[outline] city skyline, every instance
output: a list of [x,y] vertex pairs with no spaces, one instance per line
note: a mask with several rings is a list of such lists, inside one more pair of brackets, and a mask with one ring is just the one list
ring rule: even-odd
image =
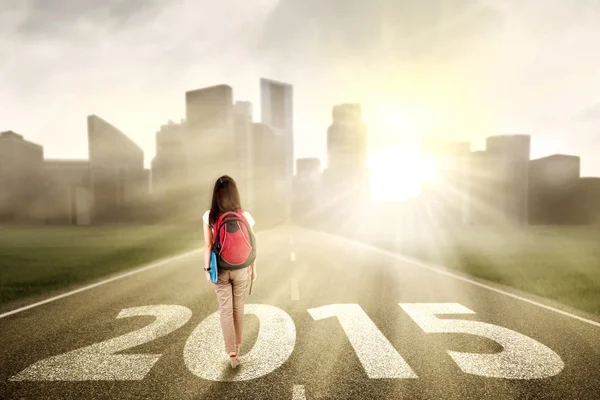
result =
[[[3,72],[0,107],[3,111],[0,130],[13,130],[45,146],[49,158],[86,158],[83,116],[96,113],[120,128],[145,150],[147,168],[154,154],[154,131],[169,119],[179,120],[183,116],[180,98],[176,95],[192,87],[205,87],[215,82],[229,82],[239,97],[252,102],[254,119],[260,115],[259,89],[255,82],[263,75],[295,84],[295,157],[317,156],[325,161],[326,148],[323,137],[329,118],[328,106],[350,101],[363,104],[366,125],[370,126],[370,147],[374,153],[385,147],[399,147],[435,130],[447,139],[468,140],[480,148],[486,136],[501,134],[531,134],[533,158],[558,153],[582,155],[582,176],[600,176],[600,164],[593,153],[600,143],[597,91],[600,56],[588,50],[600,37],[598,7],[591,2],[576,6],[559,2],[538,4],[470,0],[454,6],[433,1],[443,12],[436,14],[433,7],[409,6],[410,2],[381,3],[376,7],[357,2],[342,8],[338,0],[308,7],[301,2],[265,0],[251,5],[236,1],[236,13],[226,15],[232,4],[193,3],[184,0],[170,7],[158,0],[145,7],[133,6],[100,5],[84,2],[72,10],[52,0],[35,9],[25,5],[2,4],[2,12],[9,17],[2,25],[0,39],[11,61],[0,65]],[[399,125],[400,135],[390,135],[390,126]],[[52,21],[69,20],[59,29]],[[345,18],[332,18],[341,9]],[[398,23],[410,17],[413,25]],[[167,29],[176,22],[180,31]],[[431,24],[442,27],[436,31],[429,30]],[[208,15],[211,23],[198,23]],[[198,13],[199,7],[211,13]]]

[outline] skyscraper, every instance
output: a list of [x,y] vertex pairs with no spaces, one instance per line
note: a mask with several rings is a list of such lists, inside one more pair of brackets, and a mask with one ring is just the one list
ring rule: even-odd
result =
[[253,213],[257,216],[256,221],[261,220],[263,224],[268,225],[282,222],[288,215],[285,179],[285,154],[279,150],[283,147],[284,137],[275,133],[274,129],[264,123],[252,123],[252,144],[253,197],[252,201],[253,207]]
[[327,168],[324,172],[324,183],[332,195],[346,197],[346,200],[340,200],[348,203],[349,198],[354,203],[365,200],[368,196],[368,183],[366,162],[367,146],[366,127],[362,121],[362,112],[360,104],[341,104],[333,107],[332,114],[333,123],[329,127],[327,131]]
[[156,133],[156,155],[152,162],[152,191],[155,200],[163,217],[178,217],[183,213],[187,213],[186,202],[189,183],[188,164],[188,135],[186,122],[176,123],[170,121],[166,124],[161,126],[160,130]]
[[193,216],[199,218],[205,208],[209,207],[213,184],[219,176],[227,174],[233,177],[239,176],[239,168],[237,156],[238,151],[236,147],[234,129],[233,106],[233,92],[231,87],[226,85],[219,85],[186,92],[186,116],[188,136],[188,158],[189,174],[192,196],[190,200],[195,206],[198,215]]
[[239,165],[240,174],[234,178],[238,184],[242,205],[248,210],[252,211],[254,206],[253,202],[254,170],[253,160],[252,111],[252,105],[250,102],[238,101],[234,105],[234,120],[235,140],[237,151],[237,158]]
[[285,188],[286,215],[290,217],[293,192],[294,159],[293,114],[293,85],[263,78],[260,78],[261,107],[261,121],[272,128],[277,136],[282,138],[282,146],[281,151],[284,157],[284,162],[285,174],[281,183]]

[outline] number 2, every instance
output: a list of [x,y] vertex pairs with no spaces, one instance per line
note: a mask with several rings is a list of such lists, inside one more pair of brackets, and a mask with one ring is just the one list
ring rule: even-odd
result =
[[192,312],[186,307],[175,305],[155,305],[123,309],[116,318],[123,318],[135,316],[155,316],[156,320],[141,329],[98,343],[39,361],[12,377],[9,381],[76,381],[99,380],[141,380],[150,370],[160,357],[160,354],[127,354],[119,355],[113,354],[151,341],[175,331],[182,326],[190,319]]

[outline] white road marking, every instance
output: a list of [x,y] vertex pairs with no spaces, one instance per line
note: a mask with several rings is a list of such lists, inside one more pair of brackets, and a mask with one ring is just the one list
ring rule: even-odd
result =
[[306,400],[305,390],[304,385],[294,385],[293,388],[293,395],[292,400]]
[[295,262],[296,260],[296,255],[294,251],[293,250],[290,254],[290,260],[291,262]]
[[295,301],[299,300],[299,295],[298,280],[294,278],[292,278],[291,281],[291,300]]
[[184,362],[190,371],[197,376],[207,380],[218,381],[243,381],[258,378],[267,374],[280,367],[289,357],[293,351],[296,340],[296,330],[293,320],[286,312],[274,306],[261,304],[245,304],[245,314],[255,314],[259,319],[259,329],[257,339],[252,349],[246,354],[241,354],[241,364],[235,374],[225,374],[226,369],[231,369],[223,341],[223,335],[218,311],[205,318],[194,330],[186,342],[183,353]]
[[522,301],[557,313],[569,317],[595,326],[600,327],[600,323],[556,308],[506,291],[465,277],[446,270],[442,267],[433,266],[412,258],[395,253],[391,251],[381,249],[358,241],[321,232],[318,232],[325,235],[332,236],[343,241],[349,242],[355,245],[359,245],[363,247],[400,260],[421,268],[425,269],[463,281]]
[[315,321],[331,317],[337,317],[368,377],[374,379],[401,378],[419,378],[407,363],[358,304],[333,304],[307,310]]
[[49,298],[26,306],[0,314],[0,318],[4,318],[11,315],[48,303],[97,287],[102,285],[152,269],[162,266],[169,263],[203,251],[203,249],[198,249],[184,253],[158,261],[125,273],[104,280],[96,283]]
[[153,316],[157,318],[148,325],[129,333],[62,354],[41,360],[31,365],[8,380],[12,381],[86,381],[109,380],[142,380],[160,358],[162,354],[115,354],[151,341],[166,335],[176,330],[185,324],[192,317],[192,311],[186,307],[177,305],[154,305],[123,309],[116,318],[123,318],[137,316]]
[[475,375],[494,378],[513,379],[538,379],[551,377],[560,373],[565,366],[559,355],[543,344],[527,336],[512,330],[492,324],[479,321],[455,319],[439,318],[435,314],[474,314],[473,311],[457,303],[399,303],[400,307],[427,333],[463,333],[487,338],[496,342],[502,346],[502,351],[490,354],[481,354],[452,351],[448,351],[449,354],[463,372]]

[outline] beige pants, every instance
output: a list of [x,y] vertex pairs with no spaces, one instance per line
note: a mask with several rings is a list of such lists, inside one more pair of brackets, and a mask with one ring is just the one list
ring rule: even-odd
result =
[[245,298],[247,285],[249,281],[249,272],[248,267],[235,270],[221,270],[218,274],[218,283],[212,284],[217,296],[219,307],[220,321],[225,344],[225,349],[228,353],[232,352],[236,352],[236,345],[240,346],[242,341],[242,336]]

